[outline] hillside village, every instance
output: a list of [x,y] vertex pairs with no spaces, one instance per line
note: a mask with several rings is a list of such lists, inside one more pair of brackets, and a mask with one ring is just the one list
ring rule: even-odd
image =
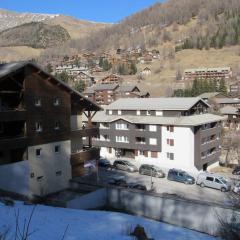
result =
[[[239,1],[231,0],[228,5],[224,0],[204,2],[197,0],[170,0],[165,3],[157,3],[115,24],[96,23],[78,20],[59,14],[16,13],[0,9],[0,96],[0,215],[7,219],[5,223],[0,216],[0,239],[40,240],[47,236],[52,239],[80,239],[77,232],[84,228],[82,239],[125,239],[149,240],[155,239],[187,239],[218,239],[235,240],[240,239],[240,75],[239,21],[240,9]],[[105,228],[113,221],[112,230]],[[37,224],[45,226],[36,231]],[[99,227],[93,227],[94,221]]]

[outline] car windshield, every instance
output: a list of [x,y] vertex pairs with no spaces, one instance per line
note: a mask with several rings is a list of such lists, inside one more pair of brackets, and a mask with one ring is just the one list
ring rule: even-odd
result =
[[220,179],[222,183],[227,184],[227,180],[224,178],[223,177],[219,177],[219,179]]
[[126,161],[127,162],[123,162],[127,165],[130,166],[135,166],[131,163]]

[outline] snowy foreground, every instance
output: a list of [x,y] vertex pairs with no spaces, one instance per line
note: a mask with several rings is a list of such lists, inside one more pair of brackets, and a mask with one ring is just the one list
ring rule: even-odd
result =
[[[143,218],[120,213],[99,211],[89,211],[58,208],[51,207],[40,205],[37,206],[34,212],[30,227],[30,233],[33,232],[29,239],[30,240],[61,240],[66,230],[66,234],[64,240],[121,240],[133,239],[127,235],[127,232],[138,224],[142,225],[145,228],[147,235],[155,240],[159,239],[168,240],[212,240],[216,238],[203,234],[197,232],[174,226]],[[20,202],[16,202],[14,207],[7,207],[0,203],[0,232],[1,232],[10,227],[11,233],[14,233],[16,220],[15,213],[19,211],[19,215],[20,229],[23,229],[23,224],[25,219],[28,220],[34,206],[25,206]],[[8,239],[12,239],[10,235]]]

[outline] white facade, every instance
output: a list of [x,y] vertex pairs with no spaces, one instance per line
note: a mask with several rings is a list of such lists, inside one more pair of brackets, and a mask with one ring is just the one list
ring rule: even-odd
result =
[[[135,165],[139,166],[143,164],[153,164],[167,171],[168,169],[173,168],[177,168],[185,170],[194,175],[198,174],[199,170],[194,166],[194,157],[195,139],[193,129],[193,127],[183,127],[179,126],[179,127],[174,126],[173,132],[168,131],[166,126],[162,126],[162,138],[161,147],[162,151],[157,153],[157,157],[151,157],[151,151],[146,151],[144,155],[142,150],[138,150],[138,155],[133,160]],[[111,147],[111,151],[109,153],[109,148],[105,147],[101,147],[100,155],[111,160],[116,159],[115,153],[115,149]],[[173,147],[168,143],[167,139],[173,140]],[[168,157],[170,154],[174,156],[173,160],[170,160]],[[149,138],[149,142],[154,143],[156,142],[153,139]],[[159,144],[157,141],[157,145]]]
[[[71,149],[71,145],[70,141],[60,141],[62,142],[57,142],[29,147],[28,150],[29,174],[29,178],[30,192],[34,195],[44,195],[55,192],[59,191],[68,187],[69,181],[71,178],[71,168],[70,159]],[[38,154],[40,148],[40,156]]]

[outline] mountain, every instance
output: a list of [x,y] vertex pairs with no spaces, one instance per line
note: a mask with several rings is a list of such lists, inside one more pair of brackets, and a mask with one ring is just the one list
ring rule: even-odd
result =
[[64,28],[59,25],[48,25],[44,23],[40,22],[33,22],[29,23],[26,23],[0,32],[0,46],[4,47],[15,46],[29,46],[33,48],[45,48],[58,45],[63,43],[70,39],[70,35]]

